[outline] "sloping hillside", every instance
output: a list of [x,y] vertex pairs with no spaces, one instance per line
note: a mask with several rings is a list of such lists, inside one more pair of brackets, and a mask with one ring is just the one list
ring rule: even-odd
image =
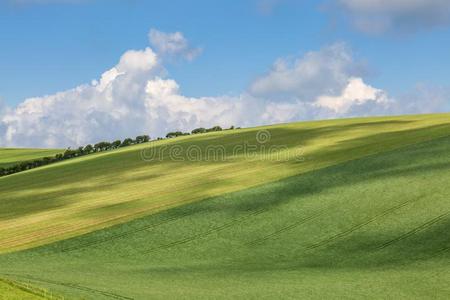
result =
[[450,131],[450,114],[340,120],[287,124],[256,128],[235,130],[184,137],[154,142],[108,152],[90,155],[0,178],[0,251],[5,252],[32,247],[93,231],[157,212],[172,207],[257,186],[285,178],[347,161],[449,135]]
[[[450,277],[450,189],[450,136],[386,151],[393,142],[392,134],[385,134],[385,138],[375,139],[373,134],[366,140],[371,140],[371,146],[354,144],[346,150],[348,158],[359,149],[370,149],[376,144],[391,142],[376,147],[384,152],[294,176],[275,182],[171,209],[113,227],[27,251],[0,256],[0,275],[52,289],[58,293],[77,298],[96,299],[130,299],[225,298],[258,299],[290,298],[327,299],[331,298],[420,299],[448,299],[450,292],[448,281]],[[338,162],[338,152],[322,149]],[[339,131],[327,129],[330,137],[339,135]],[[310,152],[310,157],[320,160],[321,155]],[[369,130],[361,124],[355,132]],[[423,135],[415,134],[416,139],[421,140]],[[404,142],[414,142],[405,138]]]
[[8,167],[14,165],[23,161],[28,161],[48,156],[53,156],[64,151],[60,149],[40,149],[18,148],[0,148],[0,167]]

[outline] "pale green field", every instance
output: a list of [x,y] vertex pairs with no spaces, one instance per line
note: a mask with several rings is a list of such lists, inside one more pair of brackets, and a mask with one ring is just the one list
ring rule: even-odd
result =
[[65,150],[57,149],[38,149],[16,148],[0,148],[0,167],[6,167],[11,166],[23,161],[27,161],[36,159],[48,156],[53,156],[59,153],[61,153]]
[[[8,252],[44,244],[82,234],[147,215],[172,207],[260,185],[298,174],[366,156],[449,135],[450,131],[450,114],[427,115],[306,122],[220,132],[160,141],[82,157],[0,178],[0,252]],[[188,149],[196,148],[204,152],[209,145],[224,146],[227,158],[223,161],[212,161],[204,157],[194,161],[186,159]],[[154,152],[166,148],[173,150],[175,144],[184,159],[170,159],[166,149],[161,161],[143,161],[142,150],[151,148]],[[270,139],[264,143],[258,143],[256,136],[262,129],[270,133]],[[283,147],[283,159],[279,159],[279,153],[267,153],[270,146]],[[244,155],[242,148],[255,146]]]

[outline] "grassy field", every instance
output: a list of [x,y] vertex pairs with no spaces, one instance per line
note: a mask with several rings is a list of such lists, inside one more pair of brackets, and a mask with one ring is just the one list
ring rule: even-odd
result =
[[[325,299],[450,299],[450,255],[450,188],[450,137],[448,127],[437,135],[439,125],[423,126],[414,135],[412,129],[398,131],[399,126],[375,124],[366,125],[354,120],[335,124],[309,140],[303,135],[299,140],[312,147],[320,142],[329,143],[328,147],[316,146],[316,152],[305,152],[306,161],[298,164],[298,174],[278,181],[180,206],[112,227],[33,249],[0,256],[0,276],[31,283],[76,299],[162,299],[199,298],[267,299],[290,298]],[[355,127],[345,142],[329,142],[325,137],[340,139],[348,131],[344,124],[353,123]],[[336,164],[305,173],[309,161],[314,161],[320,165]],[[385,137],[379,139],[371,126],[386,130],[396,128],[392,133],[378,133]],[[378,153],[355,159],[363,153],[370,154],[374,145]],[[403,136],[402,144],[412,144],[401,147],[393,141]],[[446,134],[447,136],[420,143],[418,141]],[[294,170],[293,162],[279,167]],[[365,135],[357,144],[353,134]],[[284,174],[273,165],[269,164],[275,173]],[[309,123],[303,126],[316,126],[320,124]],[[116,154],[96,158],[101,160]],[[174,190],[179,181],[173,180]],[[105,210],[114,214],[116,209]],[[289,126],[303,128],[299,124]]]
[[[86,233],[184,204],[253,187],[351,160],[450,135],[450,114],[336,120],[287,124],[256,128],[225,131],[160,141],[82,157],[0,178],[0,252],[9,252],[41,245]],[[225,159],[211,160],[211,154],[206,155],[211,145],[223,147]],[[161,154],[161,159],[148,160],[151,153]],[[279,151],[270,151],[276,146]]]
[[0,279],[0,300],[44,300],[48,299],[48,298],[38,295],[30,291],[25,288],[20,287],[13,282]]
[[27,161],[48,156],[53,156],[58,153],[62,153],[64,151],[60,149],[38,149],[16,148],[0,148],[0,167],[6,167],[11,166],[23,161]]

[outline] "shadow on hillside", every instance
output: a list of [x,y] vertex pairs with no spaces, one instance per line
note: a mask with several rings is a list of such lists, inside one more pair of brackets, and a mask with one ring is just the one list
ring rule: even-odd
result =
[[[364,181],[382,179],[393,177],[410,176],[420,174],[424,176],[427,172],[442,171],[450,171],[450,137],[440,139],[411,146],[405,149],[400,149],[385,153],[362,158],[337,165],[298,175],[259,187],[238,192],[225,196],[231,198],[238,194],[240,199],[239,204],[235,201],[226,202],[222,201],[220,207],[213,202],[205,202],[205,210],[214,211],[217,206],[221,211],[226,210],[248,211],[265,209],[300,199],[304,196],[322,192],[322,191],[348,185],[349,183],[356,184]],[[429,158],[439,158],[437,162]],[[201,208],[196,205],[195,210]]]
[[[28,176],[7,177],[3,178],[4,188],[0,188],[0,194],[13,187],[17,189],[33,189],[33,197],[20,195],[13,190],[9,192],[0,205],[0,220],[7,220],[32,214],[51,209],[61,208],[71,203],[65,199],[73,195],[88,193],[93,190],[107,190],[113,187],[126,186],[129,182],[145,181],[162,176],[154,173],[125,179],[121,174],[127,174],[132,168],[150,168],[164,164],[169,164],[176,169],[178,162],[166,161],[147,163],[140,160],[137,153],[132,152],[127,154],[130,158],[135,154],[136,158],[118,169],[114,169],[114,173],[109,174],[108,163],[117,165],[121,163],[114,160],[114,156],[122,154],[116,153],[96,159],[94,164],[90,161],[78,163],[76,169],[72,170],[70,165],[56,167],[26,174]],[[380,147],[381,142],[402,140],[409,142],[426,140],[434,133],[445,132],[446,128],[450,133],[450,124],[430,126],[423,128],[373,134],[358,138],[342,141],[325,149],[313,153],[308,159],[318,163],[333,161],[336,156],[343,157],[340,161],[346,161],[350,156],[361,157],[370,148],[379,147],[380,151],[400,146],[388,143],[385,147]],[[271,137],[270,144],[279,145],[283,143],[289,147],[295,147],[301,145],[307,145],[311,140],[324,138],[338,134],[343,134],[347,131],[364,129],[376,126],[393,126],[401,124],[408,124],[415,121],[390,120],[367,123],[354,123],[313,128],[300,128],[296,129],[284,128],[278,128],[270,129]],[[203,147],[220,142],[229,147],[247,141],[256,142],[257,129],[233,135],[217,136],[199,135],[196,145]],[[330,183],[322,186],[311,184],[303,185],[301,191],[282,191],[285,196],[317,192],[324,189],[333,187],[338,182]],[[375,176],[397,176],[405,171],[400,170],[392,171],[397,162],[394,160],[378,166],[379,172]],[[92,182],[99,178],[103,179],[101,183],[81,188],[66,187],[67,182],[66,178],[70,178],[70,182]],[[277,198],[254,204],[258,206],[273,205],[284,201]],[[186,139],[176,143],[184,147],[192,146],[192,141]],[[292,160],[282,164],[301,166],[302,162]],[[212,185],[218,186],[225,181],[217,180],[208,182]],[[422,171],[427,168],[445,168],[445,166],[421,166]],[[191,163],[215,164],[219,162],[203,162],[189,162]],[[370,166],[371,175],[377,166]],[[63,173],[55,172],[57,168],[64,169]],[[340,174],[346,176],[357,170],[352,170],[345,174]],[[360,175],[354,180],[361,180],[365,177]],[[7,180],[12,180],[10,186],[6,186]],[[27,185],[23,185],[22,179],[26,179]],[[426,155],[433,155],[424,149]],[[52,186],[52,191],[48,191],[48,186]],[[302,175],[309,179],[308,175]],[[279,188],[285,189],[284,185]],[[345,184],[346,180],[340,183]],[[45,182],[41,181],[45,178]],[[316,180],[312,178],[308,180]]]
[[[73,246],[77,250],[85,248],[91,252],[93,244],[101,254],[109,253],[112,260],[121,254],[130,254],[130,257],[117,257],[123,261],[135,258],[136,250],[140,251],[143,246],[152,247],[146,239],[152,230],[164,230],[155,233],[155,237],[171,233],[153,225],[172,219],[188,218],[195,215],[211,222],[226,223],[253,212],[270,211],[280,205],[299,203],[305,200],[305,196],[315,194],[338,187],[353,185],[362,182],[416,175],[426,176],[433,172],[450,171],[450,136],[428,142],[378,155],[364,158],[300,175],[256,188],[246,190],[171,209],[156,215],[147,217],[121,225],[126,227],[116,226],[104,231],[100,234],[92,233],[59,243],[49,252],[58,253]],[[264,244],[242,249],[249,255],[230,263],[230,268],[241,269],[245,271],[272,270],[298,270],[306,268],[386,268],[435,259],[450,258],[449,214],[429,226],[418,226],[418,230],[412,229],[413,234],[405,233],[388,237],[370,235],[358,230],[311,250],[303,247],[296,252],[284,245],[286,253],[273,253],[258,255],[259,248],[279,241],[270,239]],[[164,255],[171,256],[182,255],[175,251],[167,255],[169,247],[182,247],[198,256],[197,247],[203,247],[202,238],[216,227],[219,233],[223,224],[203,224],[200,232],[189,232],[179,240],[170,241],[159,251]],[[185,272],[206,271],[221,267],[216,264],[212,265],[205,264],[184,268]],[[109,244],[117,239],[125,238],[138,233],[142,234],[141,239],[130,239],[125,243]],[[188,247],[182,243],[190,238],[197,238],[197,246]],[[183,268],[161,268],[160,272],[171,271],[183,272]],[[151,262],[155,254],[144,253],[139,255]],[[147,271],[158,272],[158,268],[149,267]],[[194,221],[190,220],[183,224],[188,227]],[[17,253],[12,256],[20,259],[22,253]],[[405,200],[399,199],[392,207]],[[121,209],[120,205],[108,209]],[[121,253],[122,247],[129,247]],[[268,228],[269,232],[277,228]],[[252,265],[252,256],[256,259]],[[175,223],[173,228],[181,225]],[[220,185],[220,181],[213,184]],[[391,205],[387,203],[386,209]],[[144,238],[145,244],[141,244]]]

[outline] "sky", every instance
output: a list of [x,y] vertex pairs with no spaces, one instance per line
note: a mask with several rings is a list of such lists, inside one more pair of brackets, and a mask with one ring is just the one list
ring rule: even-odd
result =
[[360,116],[440,112],[450,112],[450,1],[446,0],[213,0],[147,0],[0,0],[0,147],[74,147],[104,140],[112,140],[144,134],[157,137],[174,130],[189,131],[197,127],[220,126],[251,126],[284,122]]

